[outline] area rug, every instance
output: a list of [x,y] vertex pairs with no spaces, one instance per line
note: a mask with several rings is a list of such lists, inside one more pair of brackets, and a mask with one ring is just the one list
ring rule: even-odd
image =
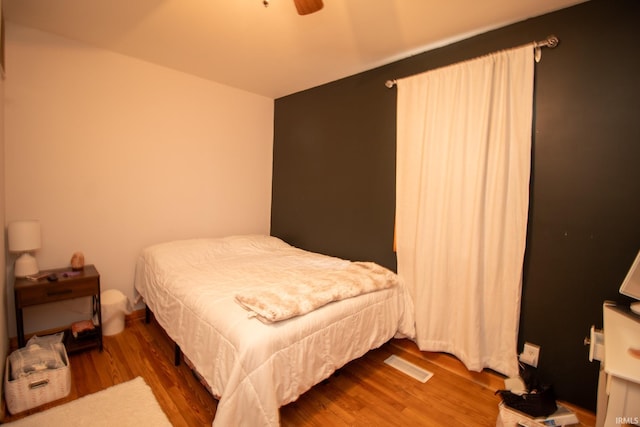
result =
[[162,426],[171,427],[171,424],[156,399],[151,389],[140,376],[132,380],[80,398],[70,402],[4,425],[14,427],[27,427],[60,426],[78,427],[97,426],[138,427],[142,425],[155,427]]

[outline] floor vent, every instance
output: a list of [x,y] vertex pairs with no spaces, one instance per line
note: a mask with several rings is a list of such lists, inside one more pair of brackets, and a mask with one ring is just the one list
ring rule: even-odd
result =
[[423,383],[426,383],[434,374],[400,357],[394,355],[390,355],[384,362],[390,366],[402,372]]

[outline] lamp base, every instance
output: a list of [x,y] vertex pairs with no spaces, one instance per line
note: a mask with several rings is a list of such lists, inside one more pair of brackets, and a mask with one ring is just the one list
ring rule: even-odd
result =
[[29,275],[36,274],[40,271],[36,260],[31,254],[25,252],[16,259],[14,266],[14,273],[15,277],[25,277]]

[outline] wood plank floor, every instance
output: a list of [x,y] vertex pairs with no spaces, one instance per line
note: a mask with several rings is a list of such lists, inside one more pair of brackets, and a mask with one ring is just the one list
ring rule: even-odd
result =
[[[456,358],[444,354],[420,352],[412,342],[405,340],[394,340],[348,364],[327,380],[314,387],[294,402],[281,408],[281,426],[495,426],[500,399],[493,392],[503,386],[502,379],[496,374],[468,372]],[[2,422],[8,422],[129,380],[141,375],[152,389],[158,401],[174,426],[210,426],[215,414],[216,401],[198,382],[184,363],[177,367],[173,365],[173,344],[154,320],[146,325],[141,315],[137,313],[127,318],[127,326],[121,334],[105,338],[103,353],[96,349],[71,355],[72,386],[70,395],[66,398],[20,414],[7,416]],[[384,364],[384,360],[391,354],[395,354],[435,374],[427,383],[421,383]],[[593,426],[596,422],[592,413],[580,411],[581,426]]]

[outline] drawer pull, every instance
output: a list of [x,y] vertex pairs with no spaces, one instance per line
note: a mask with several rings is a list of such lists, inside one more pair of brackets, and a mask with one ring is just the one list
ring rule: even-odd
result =
[[60,290],[51,290],[47,291],[47,296],[54,296],[68,294],[73,292],[73,289],[64,289]]
[[29,388],[32,389],[34,389],[46,386],[47,384],[48,386],[49,381],[48,379],[44,379],[42,380],[33,382],[29,384]]

